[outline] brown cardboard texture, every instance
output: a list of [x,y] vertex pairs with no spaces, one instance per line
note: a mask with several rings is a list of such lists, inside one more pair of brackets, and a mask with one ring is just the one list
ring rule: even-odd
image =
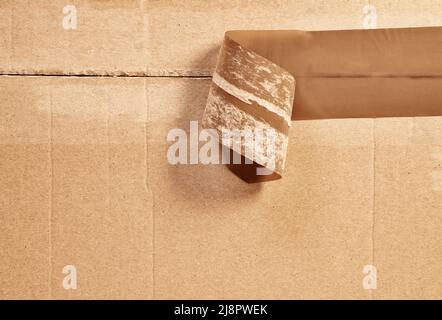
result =
[[[324,30],[361,29],[365,6],[376,6],[378,28],[442,26],[442,4],[431,0],[413,1],[238,1],[118,1],[80,0],[69,4],[62,0],[4,1],[0,5],[0,299],[97,299],[101,298],[180,299],[442,299],[442,134],[440,82],[440,28],[331,31]],[[274,74],[290,74],[296,82],[293,105],[283,105],[293,110],[287,137],[283,178],[272,182],[249,184],[238,178],[224,165],[185,164],[172,165],[166,157],[172,142],[166,139],[172,129],[182,129],[189,137],[191,121],[199,121],[200,128],[224,36],[227,30],[265,30],[269,31],[228,32],[232,40],[250,49],[279,68]]]

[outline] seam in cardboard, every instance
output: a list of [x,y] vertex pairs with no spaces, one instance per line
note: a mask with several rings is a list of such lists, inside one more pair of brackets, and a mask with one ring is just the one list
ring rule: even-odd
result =
[[0,70],[0,76],[8,76],[37,77],[41,76],[50,77],[92,77],[115,78],[180,78],[203,79],[212,79],[212,72],[204,72],[200,73],[192,74],[192,72],[179,72],[177,73],[173,71],[157,72],[128,72],[130,73],[122,72],[112,72],[108,73],[104,72],[101,73],[93,71],[80,72],[76,73],[72,73],[60,71],[49,72],[47,71],[4,71]]
[[[187,71],[170,71],[166,70],[158,72],[145,71],[135,72],[124,72],[120,71],[114,72],[98,72],[93,70],[89,71],[72,72],[56,71],[18,71],[0,70],[0,76],[6,76],[15,77],[19,76],[24,77],[59,77],[98,78],[168,78],[201,79],[211,79],[214,72],[207,72],[203,71],[199,72]],[[373,78],[377,79],[384,78],[388,78],[431,79],[438,79],[442,78],[442,74],[436,74],[432,75],[428,74],[363,74],[313,74],[311,75],[295,75],[295,78],[299,79],[304,78],[326,78],[335,79],[344,78],[355,79],[362,78],[360,79]]]
[[105,222],[111,214],[112,210],[111,203],[111,163],[110,165],[111,159],[110,154],[111,150],[110,145],[110,127],[111,105],[111,99],[108,94],[107,96],[106,94],[105,99],[107,108],[106,121],[106,140],[107,146],[106,144],[107,176],[107,184],[106,189],[107,187],[106,197],[105,202],[106,200],[106,210],[103,221],[104,220]]
[[50,205],[48,225],[49,223],[49,240],[48,238],[49,246],[49,280],[48,284],[49,286],[48,291],[50,299],[53,299],[52,281],[53,263],[53,243],[52,239],[53,235],[52,231],[53,219],[53,203],[54,177],[53,170],[54,166],[53,155],[53,102],[52,91],[50,87],[48,87],[49,95],[49,106],[50,104],[49,113],[50,111],[49,118],[50,116],[49,123],[50,123],[49,130],[50,143],[49,147],[50,173],[50,200],[49,207]]
[[[371,265],[375,266],[375,230],[375,223],[376,201],[376,147],[376,120],[374,117],[372,126],[373,146],[372,170],[373,178],[373,182],[372,189],[373,187],[372,200],[372,216],[371,237]],[[369,290],[369,295],[370,299],[373,299],[373,290]]]
[[[23,71],[25,72],[18,71],[14,72],[6,71],[4,72],[0,70],[0,77],[4,76],[13,77],[67,77],[90,78],[159,78],[208,79],[212,79],[212,72],[202,72],[195,75],[190,72],[183,71],[183,72],[168,71],[156,73],[149,72],[141,72],[125,73],[121,72],[111,73],[102,73],[91,71],[75,73],[57,72],[33,71],[29,72]],[[335,79],[366,79],[370,78],[379,79],[401,79],[405,78],[412,79],[441,79],[442,75],[429,75],[425,74],[417,75],[410,75],[406,74],[402,75],[397,74],[355,74],[351,75],[347,74],[318,74],[314,75],[296,75],[295,78],[298,79],[306,78],[310,79],[314,78]]]

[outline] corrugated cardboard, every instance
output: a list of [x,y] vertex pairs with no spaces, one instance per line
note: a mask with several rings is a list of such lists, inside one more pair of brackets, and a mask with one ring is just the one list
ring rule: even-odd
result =
[[[442,208],[441,117],[299,121],[293,123],[284,179],[264,184],[246,184],[222,165],[171,165],[167,162],[167,134],[172,127],[188,130],[190,120],[201,120],[211,80],[183,76],[210,76],[225,31],[231,29],[294,29],[317,30],[362,28],[364,1],[302,1],[269,3],[261,1],[246,4],[242,1],[205,2],[193,1],[88,1],[75,1],[78,15],[78,30],[63,30],[62,25],[64,1],[3,1],[0,6],[0,163],[0,298],[288,298],[442,298],[441,216]],[[442,25],[442,7],[434,1],[395,1],[369,2],[377,7],[378,27],[396,27]],[[79,286],[74,290],[63,289],[64,266],[76,265]],[[363,267],[370,264],[377,268],[377,290],[363,288]],[[139,76],[135,77],[95,77],[104,74]],[[159,78],[154,76],[172,74],[176,78]],[[88,77],[62,75],[92,75]]]
[[[44,298],[103,298],[152,297],[152,212],[150,186],[147,182],[146,141],[145,122],[146,121],[145,79],[92,79],[52,77],[2,77],[0,89],[2,98],[1,117],[1,180],[2,195],[1,288],[3,297]],[[61,285],[60,276],[65,277],[61,272],[66,265],[76,265],[80,279],[77,290],[67,291]]]

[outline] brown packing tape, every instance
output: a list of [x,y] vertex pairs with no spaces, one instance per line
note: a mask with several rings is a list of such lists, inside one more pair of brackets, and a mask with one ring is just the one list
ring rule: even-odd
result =
[[[442,116],[442,65],[439,61],[442,50],[442,27],[437,27],[367,30],[309,31],[288,30],[282,31],[229,31],[225,34],[203,120],[203,128],[215,128],[221,137],[223,130],[240,132],[257,129],[272,130],[277,134],[273,140],[263,139],[263,135],[254,135],[254,146],[261,146],[250,151],[250,142],[243,138],[235,145],[231,139],[220,139],[220,143],[240,153],[245,158],[253,160],[253,166],[245,164],[232,165],[235,173],[248,182],[253,182],[280,178],[284,169],[288,143],[289,120],[300,120],[345,118]],[[260,176],[254,167],[264,167],[271,170],[272,175]],[[294,100],[295,82],[293,76],[296,80],[296,97]],[[273,144],[270,148],[269,141]]]

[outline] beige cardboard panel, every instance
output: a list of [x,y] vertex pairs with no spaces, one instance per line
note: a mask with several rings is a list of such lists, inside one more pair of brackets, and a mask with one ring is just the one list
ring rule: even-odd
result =
[[214,68],[224,33],[228,30],[246,30],[253,29],[260,30],[283,29],[326,30],[333,29],[358,29],[362,27],[363,15],[362,10],[367,1],[316,1],[312,0],[292,1],[250,1],[232,0],[219,2],[215,1],[187,1],[148,1],[149,43],[151,58],[149,69],[150,74],[163,74],[210,75]]
[[373,164],[372,120],[356,120],[293,122],[290,140],[287,172],[284,179],[263,184],[247,184],[234,175],[224,165],[169,165],[166,156],[168,146],[173,143],[165,141],[168,131],[173,128],[182,128],[189,132],[189,120],[200,120],[210,84],[209,80],[159,79],[150,81],[149,91],[150,119],[149,140],[151,181],[154,185],[155,221],[155,298],[369,298],[368,292],[361,287],[363,265],[371,263],[371,252]]
[[[9,1],[0,3],[0,30],[5,31],[0,34],[0,43],[7,44],[0,47],[0,58],[6,57],[11,61],[1,59],[0,72],[7,73],[79,74],[138,73],[146,71],[148,58],[147,53],[148,42],[144,36],[148,24],[144,21],[143,10],[144,1],[129,0],[117,1],[82,0],[73,2],[58,0],[54,1],[38,0],[28,0],[26,1]],[[75,4],[77,19],[77,29],[64,29],[73,25],[69,23],[62,25],[66,16],[70,17],[72,13],[68,6],[63,13],[65,6]]]
[[[151,298],[153,289],[152,276],[152,207],[150,199],[150,185],[147,180],[146,147],[146,136],[145,123],[147,110],[144,79],[107,78],[103,79],[85,78],[60,78],[52,81],[51,91],[53,111],[53,191],[52,238],[52,290],[54,298]],[[66,265],[73,265],[77,268],[78,290],[65,290],[61,284],[65,275],[61,272]]]
[[[245,297],[272,298],[366,298],[371,296],[361,286],[363,265],[374,263],[378,270],[378,289],[372,293],[374,298],[437,298],[441,296],[440,272],[441,250],[440,216],[442,199],[440,118],[384,119],[373,120],[293,121],[288,159],[291,163],[283,180],[261,185],[246,185],[223,166],[172,166],[167,163],[167,131],[176,127],[187,129],[190,121],[201,119],[210,80],[160,79],[148,80],[148,91],[143,79],[118,79],[15,77],[1,77],[1,98],[1,194],[2,297],[49,298],[49,275],[52,268],[52,298],[153,297],[152,270],[155,270],[155,298]],[[78,289],[74,293],[61,289],[62,267],[74,263],[78,272]],[[152,260],[152,208],[155,208],[155,267]],[[376,139],[376,155],[373,154],[373,133]],[[374,181],[373,163],[377,169]],[[377,192],[373,200],[373,184]]]
[[50,117],[49,100],[46,81],[39,81],[35,78],[24,79],[20,78],[0,77],[0,223],[0,298],[6,299],[25,299],[36,298],[41,299],[49,297],[50,251],[49,221],[51,205]]
[[308,30],[361,29],[368,15],[362,11],[368,3],[376,7],[377,27],[440,26],[442,6],[438,1],[425,0],[417,2],[409,1],[315,1],[311,0],[274,2],[262,1],[247,2],[236,0],[219,2],[213,1],[150,1],[144,0],[116,1],[82,0],[75,3],[77,14],[77,30],[67,30],[63,28],[63,19],[68,13],[63,13],[63,8],[70,3],[63,1],[29,1],[2,1],[0,8],[0,56],[1,60],[0,71],[4,73],[54,73],[61,74],[72,73],[93,74],[210,75],[213,69],[224,32],[233,29],[297,29]]
[[414,1],[392,0],[387,1],[383,0],[370,0],[370,5],[374,6],[376,10],[377,20],[377,28],[405,27],[438,26],[442,26],[442,2],[432,0]]
[[440,117],[435,118],[380,119],[376,121],[376,198],[374,234],[374,246],[375,250],[374,263],[377,269],[378,280],[374,298],[425,299],[442,299],[442,228],[442,122]]
[[263,0],[248,2],[238,0],[220,1],[169,1],[133,0],[117,1],[82,0],[74,2],[77,13],[77,30],[63,29],[63,20],[69,13],[63,13],[63,8],[71,3],[64,1],[29,0],[3,2],[0,6],[0,30],[4,30],[0,36],[0,42],[6,45],[0,47],[1,64],[0,69],[2,73],[108,74],[195,75],[209,75],[213,69],[224,32],[233,29],[338,29],[361,28],[363,16],[362,8],[368,1],[316,1],[312,0],[267,2]]

